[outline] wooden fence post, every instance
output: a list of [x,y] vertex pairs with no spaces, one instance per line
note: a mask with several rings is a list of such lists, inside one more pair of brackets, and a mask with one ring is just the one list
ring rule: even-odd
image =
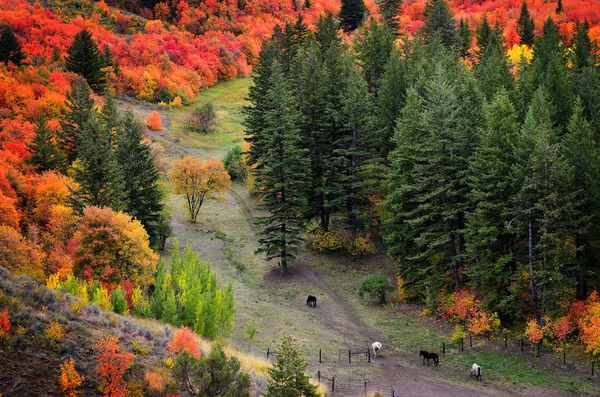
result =
[[446,351],[445,346],[446,346],[444,342],[442,345],[442,347],[443,353],[442,351],[443,355],[444,357],[445,355],[445,349]]
[[522,336],[521,341],[521,350],[523,353],[524,349],[524,340]]
[[321,378],[321,374],[319,369],[317,372],[318,381],[320,382]]
[[368,356],[368,362],[371,363],[371,360],[370,351],[368,348],[367,352]]
[[472,348],[472,336],[470,333],[469,338],[470,348]]
[[563,351],[563,365],[566,365],[566,352]]
[[594,361],[592,361],[592,376],[594,376]]
[[366,396],[367,393],[367,381],[364,381],[364,392]]
[[333,376],[332,379],[332,386],[331,391],[334,392],[335,390],[335,376]]
[[461,338],[461,351],[464,351],[464,338]]
[[351,363],[351,349],[349,349],[349,355],[348,353],[349,363]]
[[537,356],[535,357],[540,357],[540,348],[541,342],[538,342],[537,347]]
[[507,338],[507,334],[505,333],[504,335],[505,347],[508,347]]
[[270,349],[268,347],[267,352],[267,361],[269,358]]
[[323,350],[319,349],[319,363],[322,363],[322,351]]

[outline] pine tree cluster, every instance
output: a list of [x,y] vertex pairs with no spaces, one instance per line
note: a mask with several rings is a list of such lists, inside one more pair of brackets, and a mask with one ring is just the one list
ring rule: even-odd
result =
[[[533,61],[523,60],[513,73],[506,57],[501,29],[484,20],[475,30],[477,47],[471,48],[473,32],[464,20],[457,29],[444,0],[429,0],[426,9],[426,23],[422,34],[396,48],[388,25],[370,21],[358,33],[352,51],[341,42],[333,16],[322,17],[314,33],[293,27],[277,31],[263,48],[250,96],[251,105],[246,111],[247,140],[251,145],[250,158],[255,170],[257,192],[270,215],[259,220],[263,228],[262,252],[281,261],[292,260],[308,223],[324,230],[342,227],[354,234],[379,231],[411,297],[436,296],[466,287],[476,289],[486,307],[512,322],[531,314],[538,321],[561,310],[558,297],[573,290],[576,299],[584,299],[600,282],[594,265],[600,252],[600,200],[600,123],[598,102],[593,95],[600,85],[595,49],[590,40],[588,22],[578,22],[569,52],[552,18],[547,19],[538,38],[533,36],[532,20],[524,3],[519,20],[521,42],[533,46]],[[470,58],[474,67],[466,68],[463,58]]]

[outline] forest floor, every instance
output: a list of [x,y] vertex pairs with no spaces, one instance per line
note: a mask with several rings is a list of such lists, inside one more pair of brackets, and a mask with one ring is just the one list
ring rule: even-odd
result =
[[[431,317],[419,317],[419,307],[410,305],[378,306],[359,300],[357,293],[362,278],[371,271],[382,271],[394,276],[394,265],[381,249],[375,255],[359,260],[316,253],[307,246],[289,269],[289,275],[282,277],[276,265],[255,254],[259,233],[252,221],[253,216],[259,215],[255,200],[241,183],[234,183],[222,201],[208,201],[203,204],[197,224],[189,223],[182,198],[171,194],[166,205],[172,211],[174,236],[180,241],[182,248],[188,245],[198,252],[202,259],[210,263],[220,283],[232,282],[237,308],[232,343],[239,349],[259,355],[266,354],[267,349],[276,350],[283,334],[290,334],[309,363],[308,373],[315,378],[318,370],[326,378],[335,377],[336,395],[351,397],[363,395],[365,382],[370,393],[378,390],[388,397],[394,389],[396,396],[459,396],[463,397],[496,396],[549,396],[600,395],[600,380],[585,372],[587,367],[563,369],[550,352],[539,359],[533,359],[531,351],[521,353],[519,349],[501,348],[499,342],[479,342],[462,352],[454,349],[441,359],[438,367],[422,365],[418,352],[423,349],[440,353],[442,341],[450,342],[452,326]],[[251,80],[247,78],[217,84],[201,95],[196,102],[213,104],[217,113],[217,124],[214,133],[196,134],[185,129],[185,121],[191,109],[174,110],[140,102],[127,98],[118,98],[120,109],[130,108],[143,121],[150,110],[159,110],[165,127],[161,132],[149,131],[150,137],[161,145],[166,168],[181,156],[189,155],[201,160],[224,158],[227,151],[243,140],[242,110]],[[361,349],[376,340],[383,343],[381,354],[369,363],[357,356],[348,364],[348,349]],[[478,382],[468,376],[472,362],[482,365],[483,381]],[[251,318],[258,330],[252,341],[244,333]],[[313,309],[306,305],[307,294],[317,295],[318,305]],[[173,239],[169,239],[163,258],[168,260],[173,248]],[[319,349],[323,354],[319,364]]]

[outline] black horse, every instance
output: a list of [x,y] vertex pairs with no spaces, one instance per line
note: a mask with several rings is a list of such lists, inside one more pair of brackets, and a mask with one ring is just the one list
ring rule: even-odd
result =
[[427,360],[427,364],[430,365],[430,359],[433,359],[435,367],[436,366],[439,364],[439,358],[437,354],[435,353],[430,353],[426,351],[420,351],[420,356],[424,357],[423,358],[423,365],[425,364],[425,360]]
[[317,298],[315,296],[309,295],[307,299],[307,305],[309,305],[311,307],[315,308],[317,304]]

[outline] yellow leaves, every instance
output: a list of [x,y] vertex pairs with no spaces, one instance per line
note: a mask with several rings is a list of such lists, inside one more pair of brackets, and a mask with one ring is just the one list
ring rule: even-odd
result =
[[512,48],[508,50],[507,55],[512,66],[518,65],[523,59],[530,63],[533,57],[533,50],[526,45],[515,44]]
[[230,176],[226,171],[222,161],[218,160],[207,160],[204,164],[188,156],[174,163],[169,176],[174,185],[176,194],[184,194],[191,221],[196,222],[198,213],[205,199],[211,199],[222,200],[221,193],[230,188]]
[[138,95],[139,99],[147,100],[153,97],[158,87],[158,85],[148,71],[144,71],[142,78],[142,86]]
[[58,273],[50,275],[47,279],[46,282],[47,289],[48,288],[53,289],[57,289],[60,284],[60,277]]
[[61,324],[56,321],[52,321],[49,325],[45,332],[45,336],[47,341],[52,345],[56,345],[60,343],[64,337],[65,333],[64,329]]

